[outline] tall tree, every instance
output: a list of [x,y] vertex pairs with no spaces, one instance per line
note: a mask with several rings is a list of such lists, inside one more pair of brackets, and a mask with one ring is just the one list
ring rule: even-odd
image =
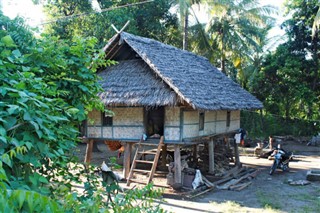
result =
[[[178,31],[176,31],[178,24],[177,16],[169,12],[172,4],[169,0],[162,0],[144,3],[136,0],[121,0],[117,1],[103,0],[98,0],[99,7],[97,12],[92,8],[91,1],[79,1],[57,0],[48,0],[45,6],[48,15],[53,19],[58,19],[57,22],[54,22],[46,27],[49,33],[65,38],[71,38],[76,35],[85,37],[89,36],[93,36],[97,37],[101,45],[104,45],[115,33],[111,26],[113,24],[120,28],[130,19],[130,25],[124,30],[139,35],[154,38],[163,41],[175,44],[177,40]],[[98,12],[100,8],[101,12]]]
[[180,19],[181,25],[183,28],[183,43],[182,47],[184,50],[188,50],[188,40],[189,22],[190,8],[195,4],[200,4],[201,0],[175,0],[179,10],[180,15]]
[[307,78],[305,83],[307,83],[311,91],[313,91],[314,96],[310,97],[306,100],[307,110],[308,111],[307,116],[309,118],[319,117],[319,107],[314,107],[319,105],[320,101],[320,97],[319,68],[320,70],[319,61],[320,57],[319,48],[320,42],[318,33],[316,32],[312,38],[312,28],[315,21],[315,15],[319,9],[319,2],[316,0],[289,0],[285,3],[288,13],[293,10],[292,18],[283,23],[283,27],[286,31],[288,35],[289,39],[288,43],[292,54],[302,54],[305,59],[303,63],[307,63],[308,62],[311,66],[307,68],[304,72]]
[[226,68],[226,61],[233,63],[233,67],[237,68],[241,66],[246,58],[250,58],[254,54],[262,51],[261,40],[263,40],[265,35],[262,29],[270,27],[273,20],[269,15],[276,12],[275,8],[268,5],[266,6],[260,6],[259,1],[255,0],[241,0],[237,1],[221,0],[209,1],[209,10],[211,17],[206,27],[207,32],[213,45],[216,45],[220,52],[220,63],[221,71],[227,74],[232,74]]

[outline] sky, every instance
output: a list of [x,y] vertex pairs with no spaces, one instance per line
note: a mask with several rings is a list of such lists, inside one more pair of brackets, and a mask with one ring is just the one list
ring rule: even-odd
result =
[[[30,26],[35,27],[40,25],[41,23],[46,22],[44,14],[42,13],[42,9],[40,5],[34,5],[31,0],[0,0],[4,14],[12,19],[18,15],[27,18],[27,22]],[[276,16],[277,22],[275,26],[269,33],[269,37],[276,35],[282,36],[285,33],[279,27],[281,23],[285,20],[282,16],[282,11],[283,7],[282,6],[285,0],[260,0],[261,5],[265,5],[269,4],[278,7],[280,10],[280,15]],[[197,12],[196,11],[199,21],[203,23],[206,22],[207,17],[203,11]],[[194,11],[195,10],[200,7],[194,7]],[[97,0],[93,0],[94,3]]]
[[[28,23],[32,26],[35,26],[45,21],[45,17],[41,10],[41,6],[39,5],[34,5],[31,0],[0,0],[3,9],[3,13],[11,18],[17,17],[15,16],[19,15],[28,19]],[[285,0],[259,0],[262,5],[268,4],[273,5],[280,8],[280,10],[284,1]],[[279,23],[283,21],[283,19],[280,14],[277,18]],[[201,16],[201,14],[198,18],[203,20],[207,17],[205,16]],[[195,7],[195,11],[197,7]],[[92,1],[95,2],[95,0]]]

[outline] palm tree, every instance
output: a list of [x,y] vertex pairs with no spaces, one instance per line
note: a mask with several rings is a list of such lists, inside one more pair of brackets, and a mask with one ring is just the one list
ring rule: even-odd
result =
[[312,37],[314,38],[319,28],[320,24],[320,2],[318,2],[317,5],[319,7],[314,20],[312,30]]
[[189,11],[192,5],[196,4],[200,4],[201,0],[175,0],[179,9],[180,15],[180,19],[182,23],[181,25],[183,26],[183,49],[186,50],[188,49],[188,37],[189,19]]
[[211,17],[206,27],[206,29],[212,44],[216,45],[220,52],[220,63],[222,72],[227,73],[226,68],[226,63],[227,59],[232,62],[234,67],[239,69],[247,58],[253,58],[252,56],[258,52],[262,52],[261,40],[265,38],[265,35],[262,30],[272,24],[273,20],[269,15],[276,12],[276,9],[272,6],[260,6],[258,0],[240,0],[236,1],[224,0],[216,0],[212,1],[208,1],[209,10]]

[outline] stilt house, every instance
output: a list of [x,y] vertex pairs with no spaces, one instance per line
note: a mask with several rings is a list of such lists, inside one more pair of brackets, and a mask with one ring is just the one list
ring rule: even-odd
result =
[[[164,136],[164,144],[175,144],[175,150],[179,155],[180,146],[195,143],[201,139],[209,139],[217,135],[233,132],[240,128],[240,110],[259,109],[263,107],[262,103],[215,67],[205,58],[197,55],[157,41],[152,39],[137,36],[124,32],[115,35],[109,42],[104,49],[106,53],[106,58],[117,61],[118,63],[98,73],[101,78],[101,84],[104,90],[99,96],[105,105],[114,112],[114,116],[110,116],[98,111],[91,111],[86,128],[87,138],[94,140],[122,141],[127,144],[126,151],[130,150],[131,144],[140,141],[144,133],[149,139]],[[127,176],[130,163],[125,162],[125,175]],[[175,179],[179,183],[179,176]]]

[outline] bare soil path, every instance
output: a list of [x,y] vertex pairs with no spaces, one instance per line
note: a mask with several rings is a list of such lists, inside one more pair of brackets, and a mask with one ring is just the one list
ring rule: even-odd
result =
[[[289,151],[293,151],[295,155],[294,159],[290,164],[290,172],[285,172],[278,170],[270,177],[269,172],[272,161],[265,159],[252,156],[252,148],[240,148],[241,155],[240,158],[243,166],[258,168],[260,171],[257,177],[252,180],[252,184],[241,191],[220,190],[216,189],[193,199],[187,199],[181,196],[164,195],[165,202],[161,204],[164,209],[170,212],[181,212],[185,213],[190,212],[291,212],[320,212],[320,182],[311,182],[311,184],[302,186],[293,186],[288,184],[288,180],[306,180],[306,174],[308,170],[320,169],[320,147],[309,147],[302,143],[291,141],[283,144],[283,148]],[[92,163],[99,165],[104,161],[108,161],[108,157],[117,156],[117,152],[110,152],[104,144],[99,144],[98,147],[102,152],[93,154]],[[85,143],[79,146],[79,160],[83,161],[85,150]],[[122,158],[117,161],[120,163]]]

